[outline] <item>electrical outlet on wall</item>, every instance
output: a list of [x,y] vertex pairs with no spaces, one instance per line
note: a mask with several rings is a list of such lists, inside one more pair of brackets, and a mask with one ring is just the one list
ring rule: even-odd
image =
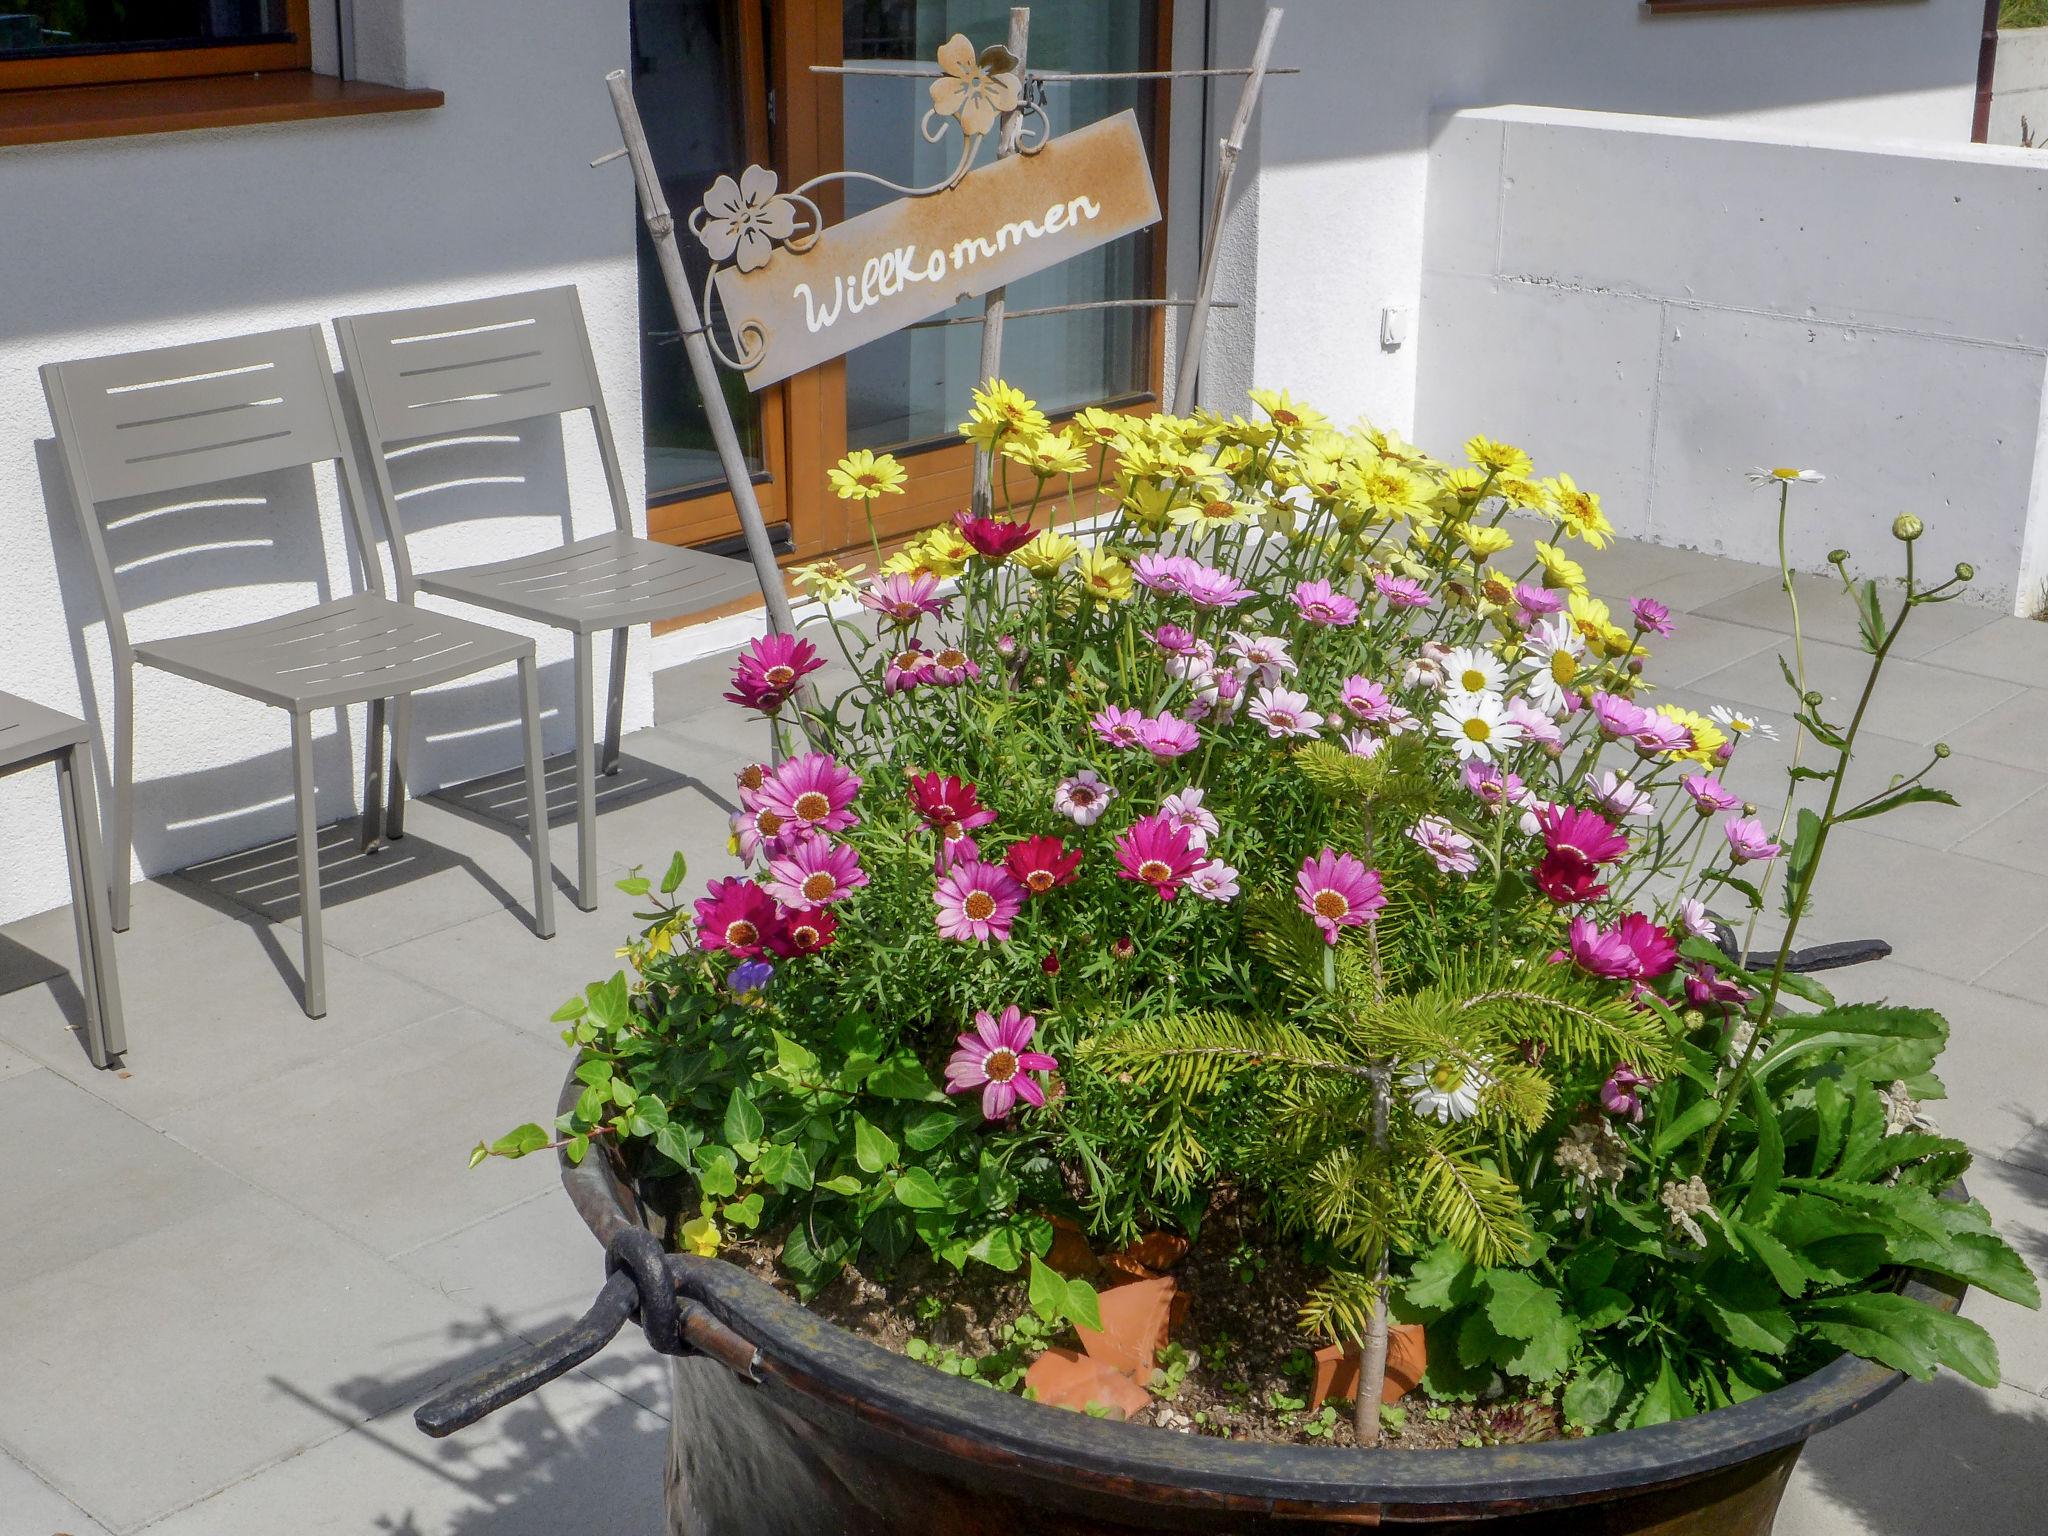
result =
[[1396,350],[1406,344],[1409,335],[1410,311],[1405,307],[1384,307],[1381,316],[1380,340],[1383,350]]

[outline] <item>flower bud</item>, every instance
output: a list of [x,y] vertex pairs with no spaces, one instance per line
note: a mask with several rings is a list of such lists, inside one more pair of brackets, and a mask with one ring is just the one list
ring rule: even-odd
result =
[[1802,702],[1808,709],[1818,709],[1824,701],[1823,695],[1817,691],[1809,691],[1802,696]]
[[1054,976],[1059,974],[1061,967],[1061,961],[1057,950],[1049,950],[1042,959],[1041,964],[1042,972],[1048,976]]
[[1850,551],[1838,548],[1830,552],[1827,557],[1828,562],[1839,567],[1846,564],[1850,558]]
[[1903,542],[1911,542],[1918,539],[1924,531],[1924,525],[1921,519],[1911,513],[1901,513],[1894,521],[1891,532],[1895,538]]
[[1937,760],[1944,760],[1952,756],[1952,748],[1945,742],[1938,742],[1934,745],[1933,752]]
[[1742,807],[1742,815],[1745,817],[1756,817],[1759,813],[1759,808],[1757,804],[1753,802],[1745,802]]
[[1973,580],[1976,573],[1973,565],[1966,563],[1957,563],[1954,569],[1955,578],[1959,581],[1966,583]]

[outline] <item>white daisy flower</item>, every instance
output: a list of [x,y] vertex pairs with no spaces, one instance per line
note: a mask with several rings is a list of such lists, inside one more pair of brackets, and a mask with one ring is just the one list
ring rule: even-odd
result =
[[1260,690],[1249,707],[1251,716],[1266,726],[1270,737],[1276,739],[1314,735],[1324,722],[1324,716],[1309,707],[1310,701],[1305,694],[1277,687],[1268,687]]
[[1580,673],[1586,646],[1585,639],[1568,617],[1561,614],[1551,616],[1529,633],[1519,665],[1528,675],[1525,685],[1529,697],[1544,714],[1554,716],[1564,708],[1568,691],[1572,689]]
[[1065,780],[1057,787],[1053,802],[1055,810],[1082,826],[1093,825],[1117,796],[1117,788],[1102,780],[1093,769],[1084,769]]
[[1289,654],[1287,640],[1278,636],[1253,636],[1240,631],[1231,631],[1227,652],[1236,662],[1235,669],[1240,677],[1248,679],[1255,673],[1265,688],[1276,688],[1284,675],[1296,672],[1298,667]]
[[1454,648],[1444,660],[1445,685],[1448,690],[1472,694],[1487,692],[1504,693],[1507,678],[1506,665],[1490,652],[1480,647]]
[[1459,759],[1495,760],[1496,755],[1518,746],[1524,729],[1507,718],[1504,702],[1498,693],[1447,693],[1431,719],[1437,734],[1450,741]]
[[1186,888],[1201,899],[1222,903],[1234,900],[1239,894],[1239,870],[1219,860],[1208,860],[1196,868],[1186,879]]
[[1650,819],[1656,809],[1653,797],[1637,788],[1632,780],[1621,776],[1612,770],[1605,770],[1598,775],[1586,774],[1584,784],[1602,811],[1615,820]]
[[1492,1076],[1474,1064],[1446,1059],[1418,1064],[1402,1075],[1399,1085],[1410,1094],[1410,1106],[1419,1117],[1430,1117],[1447,1124],[1472,1118],[1477,1112],[1481,1093],[1493,1084]]
[[1765,739],[1775,740],[1779,737],[1776,728],[1763,721],[1723,705],[1714,705],[1710,711],[1711,717],[1728,732],[1731,738],[1739,741],[1743,736],[1752,735]]
[[1715,935],[1715,927],[1704,902],[1696,897],[1685,897],[1678,902],[1677,917],[1689,936],[1713,939]]
[[1198,849],[1206,849],[1208,836],[1221,830],[1215,814],[1203,807],[1205,789],[1191,786],[1163,799],[1160,810],[1173,828],[1188,832],[1192,846]]
[[1748,470],[1746,476],[1753,483],[1763,484],[1792,483],[1815,484],[1824,482],[1826,476],[1819,471],[1786,467],[1768,468],[1759,467]]

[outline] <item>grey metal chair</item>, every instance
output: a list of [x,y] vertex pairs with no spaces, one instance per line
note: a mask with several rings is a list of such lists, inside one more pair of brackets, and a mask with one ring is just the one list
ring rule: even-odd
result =
[[83,720],[0,691],[0,776],[9,776],[50,762],[56,770],[73,899],[72,908],[80,955],[79,985],[85,1002],[87,1051],[95,1067],[108,1068],[127,1048],[95,803],[90,729]]
[[[390,529],[400,597],[422,590],[570,632],[574,642],[578,904],[589,911],[596,902],[595,776],[592,761],[595,703],[593,636],[613,633],[602,764],[606,776],[618,770],[628,627],[701,612],[761,590],[749,564],[637,537],[577,291],[567,286],[437,306],[346,317],[335,321],[346,374],[369,439],[372,479]],[[479,565],[414,574],[386,455],[424,440],[577,411],[589,411],[613,509],[615,530],[531,554]],[[408,718],[402,703],[395,714],[389,835],[401,835]]]
[[[369,703],[362,843],[372,849],[381,837],[384,701],[513,661],[518,667],[529,797],[535,931],[545,939],[555,931],[534,648],[530,639],[386,598],[381,565],[322,332],[306,326],[229,339],[44,366],[41,375],[105,609],[114,665],[112,882],[114,928],[127,929],[133,817],[134,665],[138,662],[278,707],[290,714],[296,805],[305,1012],[322,1017],[325,997],[313,766],[313,711]],[[362,576],[348,596],[234,628],[132,644],[103,526],[118,505],[328,462],[336,464],[350,546]],[[203,502],[159,509],[182,518],[204,517],[211,508]]]

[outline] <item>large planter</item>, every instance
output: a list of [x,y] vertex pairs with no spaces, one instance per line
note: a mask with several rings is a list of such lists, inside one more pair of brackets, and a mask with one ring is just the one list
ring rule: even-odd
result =
[[[1483,1449],[1366,1453],[1307,1446],[1237,1443],[1091,1419],[947,1376],[825,1323],[769,1286],[718,1260],[682,1260],[681,1293],[758,1351],[752,1380],[703,1355],[671,1361],[673,1407],[667,1493],[670,1536],[840,1536],[844,1533],[952,1533],[1299,1532],[1345,1526],[1426,1525],[1443,1532],[1704,1533],[1725,1536],[1770,1532],[1786,1480],[1806,1439],[1886,1397],[1904,1377],[1850,1355],[1766,1397],[1683,1421],[1581,1440]],[[563,1163],[563,1184],[600,1243],[643,1219],[640,1204],[604,1157],[593,1154],[579,1168]],[[1904,1281],[1908,1293],[1953,1311],[1962,1288],[1916,1274]],[[571,1076],[561,1106],[566,1110],[584,1086]]]

